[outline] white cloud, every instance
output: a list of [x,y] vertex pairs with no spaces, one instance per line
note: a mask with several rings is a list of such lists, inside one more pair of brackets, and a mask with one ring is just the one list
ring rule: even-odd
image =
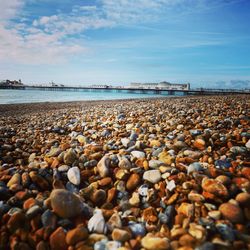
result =
[[[119,25],[151,23],[157,20],[170,20],[176,15],[194,11],[203,10],[223,3],[225,1],[219,0],[138,0],[98,0],[99,5],[84,6],[72,6],[72,10],[67,13],[59,13],[55,15],[45,16],[32,20],[32,25],[28,24],[27,20],[21,15],[19,24],[10,20],[13,18],[17,18],[25,5],[25,0],[0,0],[1,11],[0,16],[1,23],[0,24],[0,62],[11,61],[30,64],[51,63],[63,62],[75,55],[86,53],[89,49],[83,40],[82,35],[86,30],[120,26]],[[194,41],[188,42],[184,44],[176,45],[182,47],[200,46],[217,44],[219,41]],[[228,0],[227,3],[233,2],[233,0]],[[72,38],[76,35],[81,38]]]
[[22,0],[0,0],[0,5],[1,9],[0,14],[0,21],[1,21],[15,17],[18,12],[19,8],[20,10],[24,4],[24,1]]

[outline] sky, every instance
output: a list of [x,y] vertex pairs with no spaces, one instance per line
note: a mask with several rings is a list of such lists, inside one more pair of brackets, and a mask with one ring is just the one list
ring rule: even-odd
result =
[[37,84],[53,82],[70,85],[108,84],[123,85],[133,82],[155,82],[166,81],[178,83],[190,82],[192,87],[207,87],[250,88],[250,0],[245,0],[0,0],[0,79],[20,79],[25,83],[33,83]]

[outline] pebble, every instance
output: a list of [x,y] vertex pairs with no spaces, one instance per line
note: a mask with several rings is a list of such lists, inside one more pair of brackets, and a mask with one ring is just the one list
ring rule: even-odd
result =
[[51,206],[54,212],[59,216],[63,218],[69,218],[74,217],[82,213],[83,209],[83,205],[82,202],[79,197],[72,193],[66,190],[62,189],[56,189],[51,192],[50,196],[50,200]]
[[106,232],[107,228],[103,214],[101,210],[100,209],[96,209],[94,212],[94,214],[90,219],[88,222],[88,230],[91,232],[99,233],[102,234]]
[[75,161],[77,158],[76,151],[75,153],[74,149],[70,148],[64,155],[63,160],[64,158],[64,163],[67,165],[72,165]]
[[117,228],[115,228],[112,233],[112,239],[116,241],[124,242],[130,240],[131,236],[131,235],[128,231],[119,229]]
[[131,154],[132,156],[138,159],[143,158],[147,157],[146,156],[146,155],[144,152],[140,151],[132,151]]
[[154,184],[159,182],[161,179],[161,174],[159,170],[147,170],[149,171],[145,171],[143,175],[143,179],[149,182]]
[[81,241],[83,241],[88,238],[88,230],[82,225],[81,225],[77,227],[76,228],[71,230],[67,232],[66,237],[66,243],[69,245],[74,245]]
[[50,236],[49,241],[51,250],[67,250],[66,238],[66,234],[63,228],[62,227],[58,227]]
[[126,183],[126,188],[130,191],[135,189],[136,188],[137,188],[140,183],[141,179],[139,174],[135,173],[133,173],[133,175],[132,173]]
[[141,243],[144,248],[150,250],[166,250],[170,248],[170,246],[169,242],[167,238],[163,238],[151,236],[146,236],[142,239]]
[[220,197],[226,198],[228,195],[228,191],[226,187],[220,182],[219,181],[214,179],[204,178],[202,181],[202,186],[203,190]]
[[97,165],[97,169],[101,177],[103,178],[107,176],[108,176],[109,172],[110,162],[110,160],[108,156],[104,156],[98,163]]
[[237,205],[228,202],[226,203],[222,203],[224,204],[220,205],[219,210],[224,218],[228,220],[233,223],[242,223],[243,221],[243,213],[240,207]]
[[70,182],[75,185],[79,185],[80,183],[80,171],[78,167],[73,167],[69,169],[67,173],[67,176]]

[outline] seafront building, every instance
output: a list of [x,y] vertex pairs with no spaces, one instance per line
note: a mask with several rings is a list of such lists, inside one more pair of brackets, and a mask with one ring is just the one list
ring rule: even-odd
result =
[[172,83],[164,81],[163,82],[157,83],[130,83],[130,87],[132,88],[149,89],[159,89],[176,90],[188,90],[190,89],[190,85],[189,83],[185,84]]

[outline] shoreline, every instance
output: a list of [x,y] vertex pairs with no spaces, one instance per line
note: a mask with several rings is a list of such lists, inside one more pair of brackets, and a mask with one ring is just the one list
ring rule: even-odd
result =
[[[95,105],[103,104],[116,103],[120,103],[141,102],[159,100],[167,100],[172,99],[187,98],[194,97],[192,96],[174,96],[164,97],[160,97],[138,98],[119,99],[101,100],[93,100],[73,101],[51,102],[20,103],[4,104],[0,104],[0,114],[3,115],[12,115],[10,114],[20,115],[20,110],[23,115],[27,112],[29,113],[42,112],[65,109],[66,108],[74,108],[87,107]],[[44,110],[45,107],[48,110]]]

